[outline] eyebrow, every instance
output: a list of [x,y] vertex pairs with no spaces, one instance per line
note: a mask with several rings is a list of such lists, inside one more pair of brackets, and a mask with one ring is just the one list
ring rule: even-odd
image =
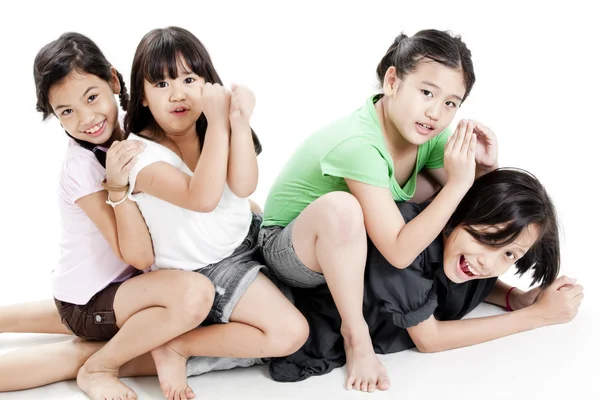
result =
[[[433,83],[428,81],[422,81],[421,83],[435,88],[439,90],[441,90],[441,88]],[[459,96],[455,94],[452,94],[451,97],[453,97],[457,99],[458,101],[462,102],[462,98]]]
[[[89,92],[94,89],[98,89],[98,87],[96,86],[91,86],[85,91],[81,97],[85,97],[87,94]],[[70,106],[68,105],[60,105],[56,107],[55,110],[58,110],[62,108],[67,108]]]

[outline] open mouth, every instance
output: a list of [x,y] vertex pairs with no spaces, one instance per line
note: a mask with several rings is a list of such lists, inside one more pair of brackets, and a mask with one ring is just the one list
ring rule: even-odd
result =
[[461,255],[459,258],[458,266],[463,273],[469,277],[476,277],[481,275],[481,274],[474,270],[471,266],[468,261],[464,256],[465,255]]
[[435,128],[433,126],[417,122],[416,124],[417,130],[420,134],[427,135],[431,134]]
[[101,135],[104,131],[105,126],[106,124],[106,120],[105,120],[100,123],[95,125],[91,128],[85,131],[83,132],[94,137]]
[[172,113],[176,115],[184,115],[188,110],[188,109],[184,107],[180,107],[173,110]]

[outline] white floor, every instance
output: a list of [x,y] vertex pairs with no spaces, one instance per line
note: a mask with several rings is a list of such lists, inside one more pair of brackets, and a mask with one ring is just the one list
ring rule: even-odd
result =
[[[210,373],[190,379],[190,384],[200,399],[311,399],[333,398],[356,399],[360,398],[397,399],[556,399],[600,399],[600,388],[596,382],[600,357],[598,342],[598,319],[591,303],[587,302],[578,315],[570,324],[548,327],[468,348],[434,354],[422,354],[412,350],[382,357],[393,381],[390,391],[371,394],[348,392],[343,389],[345,369],[338,369],[323,377],[314,377],[299,383],[278,383],[271,380],[266,366]],[[0,394],[1,400],[58,399],[86,399],[73,380],[26,391]],[[66,339],[61,335],[0,334],[0,353],[15,348],[53,342]],[[125,380],[138,394],[141,399],[162,399],[156,378],[135,378]],[[468,317],[488,315],[499,312],[496,307],[482,305]]]
[[[569,324],[543,328],[472,347],[435,354],[408,351],[382,357],[393,381],[390,391],[370,394],[343,391],[345,369],[295,384],[282,384],[271,381],[266,367],[211,373],[190,380],[199,399],[374,399],[502,399],[600,399],[600,350],[599,343],[600,267],[594,252],[598,247],[600,215],[593,190],[597,180],[599,139],[596,118],[598,107],[598,73],[593,58],[600,27],[590,2],[575,0],[565,1],[473,2],[373,0],[368,5],[342,1],[302,1],[278,7],[266,2],[226,1],[202,2],[202,7],[181,4],[171,10],[158,0],[154,4],[104,0],[101,7],[80,5],[46,8],[40,14],[25,0],[11,5],[14,15],[27,15],[27,19],[4,18],[0,27],[0,46],[11,61],[0,63],[3,80],[0,109],[3,130],[0,163],[0,305],[51,298],[50,273],[58,261],[60,228],[56,198],[57,179],[67,140],[55,118],[43,125],[35,108],[35,94],[31,72],[34,55],[45,44],[67,30],[79,31],[93,38],[127,79],[133,53],[141,37],[151,29],[176,24],[191,30],[205,42],[224,82],[244,82],[255,90],[258,105],[251,121],[265,148],[259,159],[260,171],[259,187],[253,197],[261,205],[286,158],[308,134],[359,107],[375,89],[375,67],[400,30],[411,35],[424,28],[450,29],[462,35],[472,52],[478,80],[471,95],[458,112],[453,127],[461,117],[478,119],[495,130],[500,142],[500,165],[525,168],[539,177],[554,199],[562,228],[562,273],[576,278],[585,286],[585,299],[577,317]],[[85,399],[73,380],[23,392],[0,394],[0,400],[35,399]],[[66,339],[62,336],[0,333],[0,354],[21,347]],[[162,399],[156,378],[126,379],[142,399]],[[501,312],[498,308],[483,304],[470,317]]]

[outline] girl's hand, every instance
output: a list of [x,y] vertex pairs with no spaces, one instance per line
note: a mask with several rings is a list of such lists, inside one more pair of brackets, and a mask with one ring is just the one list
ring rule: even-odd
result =
[[496,136],[490,128],[475,120],[470,120],[474,125],[473,131],[477,137],[477,145],[475,153],[475,162],[481,167],[485,169],[492,169],[498,167],[498,141]]
[[543,325],[548,325],[564,323],[571,321],[577,313],[583,297],[583,286],[575,284],[575,280],[562,275],[550,286],[540,292],[535,303],[532,305],[537,311],[542,319]]
[[232,90],[229,116],[231,125],[242,123],[245,124],[249,124],[249,120],[253,112],[255,105],[255,95],[250,89],[244,86],[238,86],[234,84],[232,86]]
[[444,155],[444,166],[448,174],[448,184],[459,185],[466,191],[472,184],[475,178],[475,171],[476,167],[475,158],[475,153],[477,142],[477,136],[473,133],[474,125],[471,121],[461,120],[454,133],[449,139],[446,145]]
[[129,179],[129,172],[135,164],[137,160],[137,155],[144,151],[145,145],[142,141],[136,140],[126,140],[124,141],[114,141],[107,152],[106,163],[106,174],[107,184],[114,186],[126,186]]
[[217,83],[213,84],[209,83],[205,83],[202,88],[202,102],[201,106],[209,124],[223,124],[227,132],[229,132],[229,121],[231,92],[228,89]]

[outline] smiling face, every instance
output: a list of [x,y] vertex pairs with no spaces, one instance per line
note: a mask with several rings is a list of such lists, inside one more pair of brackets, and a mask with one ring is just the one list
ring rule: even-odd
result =
[[115,130],[121,131],[118,119],[118,105],[114,95],[120,93],[120,85],[115,71],[112,82],[108,82],[93,74],[81,73],[74,70],[62,80],[51,87],[49,91],[49,98],[52,109],[64,129],[74,138],[99,145],[108,142]]
[[390,67],[386,73],[383,85],[385,106],[391,123],[399,134],[409,143],[416,145],[422,144],[439,134],[450,125],[465,95],[466,89],[462,70],[450,68],[425,58],[414,71],[407,74],[401,79],[397,76],[395,67]]
[[[456,227],[444,241],[444,271],[447,277],[454,283],[462,283],[470,280],[497,277],[503,274],[535,244],[541,231],[537,225],[530,225],[512,242],[500,247],[492,247],[478,241],[462,226]],[[477,231],[483,233],[493,232],[495,227],[472,227]]]

